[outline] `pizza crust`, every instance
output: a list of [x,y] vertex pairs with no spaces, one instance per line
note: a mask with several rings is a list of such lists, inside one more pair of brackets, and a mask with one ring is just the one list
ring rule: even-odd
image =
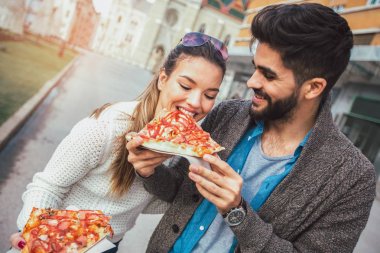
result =
[[183,146],[171,142],[163,141],[159,142],[159,143],[153,140],[146,140],[142,145],[142,146],[156,151],[160,151],[178,154],[181,155],[186,155],[200,157],[197,153],[193,151],[193,147],[189,146],[191,145]]

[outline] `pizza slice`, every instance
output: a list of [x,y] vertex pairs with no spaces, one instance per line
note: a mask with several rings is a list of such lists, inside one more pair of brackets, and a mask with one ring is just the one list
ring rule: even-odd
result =
[[148,123],[138,134],[144,141],[142,146],[152,150],[190,156],[202,157],[206,154],[212,154],[225,149],[222,147],[211,138],[209,133],[205,132],[196,122],[192,117],[178,110],[179,111],[165,112]]
[[104,215],[101,211],[83,210],[74,211],[72,210],[64,210],[33,208],[27,223],[22,232],[22,236],[25,240],[26,244],[21,253],[45,253],[50,252],[69,253],[81,253],[86,251],[105,237],[113,235],[113,231],[109,223],[111,217]]

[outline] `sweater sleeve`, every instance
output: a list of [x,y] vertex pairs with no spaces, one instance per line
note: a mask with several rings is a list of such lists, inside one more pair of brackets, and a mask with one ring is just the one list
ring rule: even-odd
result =
[[60,208],[62,201],[66,194],[74,184],[86,176],[89,171],[97,166],[102,157],[107,140],[108,134],[107,126],[106,122],[90,118],[85,118],[74,126],[69,135],[64,138],[57,148],[43,171],[35,174],[31,183],[27,185],[27,190],[23,193],[22,198],[24,204],[16,222],[20,231],[25,225],[33,207],[46,208]]
[[257,213],[248,206],[247,215],[242,224],[232,228],[239,242],[240,252],[342,252],[352,252],[367,222],[371,208],[375,195],[376,184],[373,166],[369,163],[366,168],[362,168],[364,172],[348,190],[344,194],[340,195],[343,188],[334,193],[339,195],[338,200],[330,209],[325,211],[316,222],[293,240],[289,241],[281,238],[275,232],[272,225],[261,219]]

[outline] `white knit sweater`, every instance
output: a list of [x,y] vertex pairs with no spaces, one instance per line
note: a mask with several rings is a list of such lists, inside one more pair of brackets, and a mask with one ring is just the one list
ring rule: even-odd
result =
[[74,206],[81,209],[101,210],[105,213],[112,216],[111,225],[115,234],[111,241],[115,242],[121,239],[126,231],[132,228],[137,218],[140,213],[163,213],[169,205],[157,199],[144,190],[140,177],[136,177],[128,193],[120,199],[112,199],[107,195],[110,185],[110,174],[106,172],[115,158],[115,150],[117,146],[116,138],[124,133],[128,127],[129,117],[138,102],[123,102],[112,105],[102,112],[98,119],[86,118],[76,124],[67,137],[60,143],[44,170],[34,175],[32,183],[28,184],[27,188],[22,197],[24,204],[17,221],[18,228],[22,230],[33,207],[54,208],[64,209],[69,206]]

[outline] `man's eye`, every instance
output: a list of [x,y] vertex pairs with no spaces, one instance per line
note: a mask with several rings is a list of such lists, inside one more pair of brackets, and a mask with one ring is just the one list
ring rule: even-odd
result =
[[270,81],[275,79],[276,78],[272,75],[267,73],[265,73],[263,74],[266,79]]
[[185,85],[179,84],[181,87],[182,88],[185,90],[190,90],[191,88]]

